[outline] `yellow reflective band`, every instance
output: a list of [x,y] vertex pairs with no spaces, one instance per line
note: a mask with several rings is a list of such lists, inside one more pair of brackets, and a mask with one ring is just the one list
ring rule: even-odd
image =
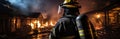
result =
[[84,30],[79,30],[79,34],[80,36],[84,36]]
[[68,7],[73,7],[73,8],[77,6],[71,5],[62,5]]

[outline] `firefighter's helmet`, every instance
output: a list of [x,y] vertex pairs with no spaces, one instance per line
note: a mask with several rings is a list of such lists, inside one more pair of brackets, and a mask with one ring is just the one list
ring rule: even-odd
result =
[[82,7],[77,4],[80,4],[76,1],[78,0],[64,0],[63,4],[61,4],[62,7],[73,8],[77,8],[75,7],[80,8]]
[[[60,14],[63,7],[64,8],[81,8],[80,4],[79,6],[78,4],[79,4],[77,0],[64,0],[64,1],[58,8],[58,14]],[[61,7],[62,7],[62,8],[61,9]]]

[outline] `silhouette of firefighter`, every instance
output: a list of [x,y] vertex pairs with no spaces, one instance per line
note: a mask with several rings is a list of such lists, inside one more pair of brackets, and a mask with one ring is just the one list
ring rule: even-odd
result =
[[74,0],[65,0],[63,4],[59,5],[63,8],[64,8],[64,14],[63,15],[59,20],[53,29],[49,36],[49,39],[80,39],[79,32],[78,34],[78,29],[75,21],[77,16],[79,15],[79,10],[80,6],[77,6],[78,3]]
[[63,15],[59,20],[53,29],[49,36],[49,39],[96,39],[95,36],[95,30],[92,24],[89,20],[87,16],[85,15],[80,15],[79,12],[79,8],[80,8],[82,7],[78,5],[77,0],[65,0],[63,4],[59,6],[62,6],[60,7],[64,8],[64,11]]

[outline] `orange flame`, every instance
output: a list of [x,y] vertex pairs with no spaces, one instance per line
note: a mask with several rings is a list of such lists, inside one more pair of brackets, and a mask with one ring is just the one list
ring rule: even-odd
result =
[[28,24],[32,26],[30,27],[33,29],[35,29],[35,28],[33,23]]
[[54,26],[54,24],[52,20],[50,23],[51,26]]
[[48,22],[46,22],[45,25],[42,25],[47,27],[48,26]]
[[39,21],[37,21],[37,26],[39,29],[41,25]]
[[102,29],[104,27],[98,26],[96,26],[95,29],[98,30]]

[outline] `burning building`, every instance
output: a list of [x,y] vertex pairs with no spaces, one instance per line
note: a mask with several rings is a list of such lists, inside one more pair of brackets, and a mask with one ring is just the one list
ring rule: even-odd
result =
[[9,29],[10,25],[9,27],[10,23],[9,25],[10,22],[9,21],[12,16],[13,9],[12,8],[10,4],[9,3],[9,2],[1,0],[0,1],[0,14],[1,12],[0,17],[0,33],[5,33],[10,32],[10,27]]
[[[1,2],[0,3],[0,14],[1,12],[0,17],[0,33],[5,33],[12,32],[21,31],[21,30],[23,27],[24,30],[22,30],[23,32],[25,29],[25,31],[30,31],[36,29],[43,28],[50,27],[54,26],[56,21],[54,20],[47,19],[47,17],[48,19],[47,14],[43,13],[31,13],[28,15],[23,15],[19,13],[15,13],[14,9],[9,6],[11,4],[5,4]],[[5,1],[5,3],[9,3],[7,2]],[[28,29],[27,30],[27,28],[28,28]]]
[[[24,32],[30,30],[29,31],[29,32],[34,30],[38,30],[40,32],[44,32],[40,30],[43,28],[51,28],[55,25],[55,21],[53,20],[47,20],[47,19],[46,15],[44,15],[41,13],[30,13],[29,16],[24,16],[20,15],[14,16],[11,20],[11,25],[12,23],[11,27],[12,25],[11,30],[13,32],[20,30],[21,31],[22,30]],[[25,30],[26,31],[24,31],[24,30]]]
[[[88,12],[89,16],[89,18],[92,18],[90,19],[93,24],[95,28],[97,33],[98,39],[119,39],[120,35],[119,33],[120,29],[119,26],[120,28],[119,24],[120,26],[120,8],[119,4],[120,6],[120,1],[118,0],[119,1],[114,1],[114,2],[107,6],[102,9],[95,10],[90,12]],[[93,22],[93,20],[94,20],[94,21]]]

